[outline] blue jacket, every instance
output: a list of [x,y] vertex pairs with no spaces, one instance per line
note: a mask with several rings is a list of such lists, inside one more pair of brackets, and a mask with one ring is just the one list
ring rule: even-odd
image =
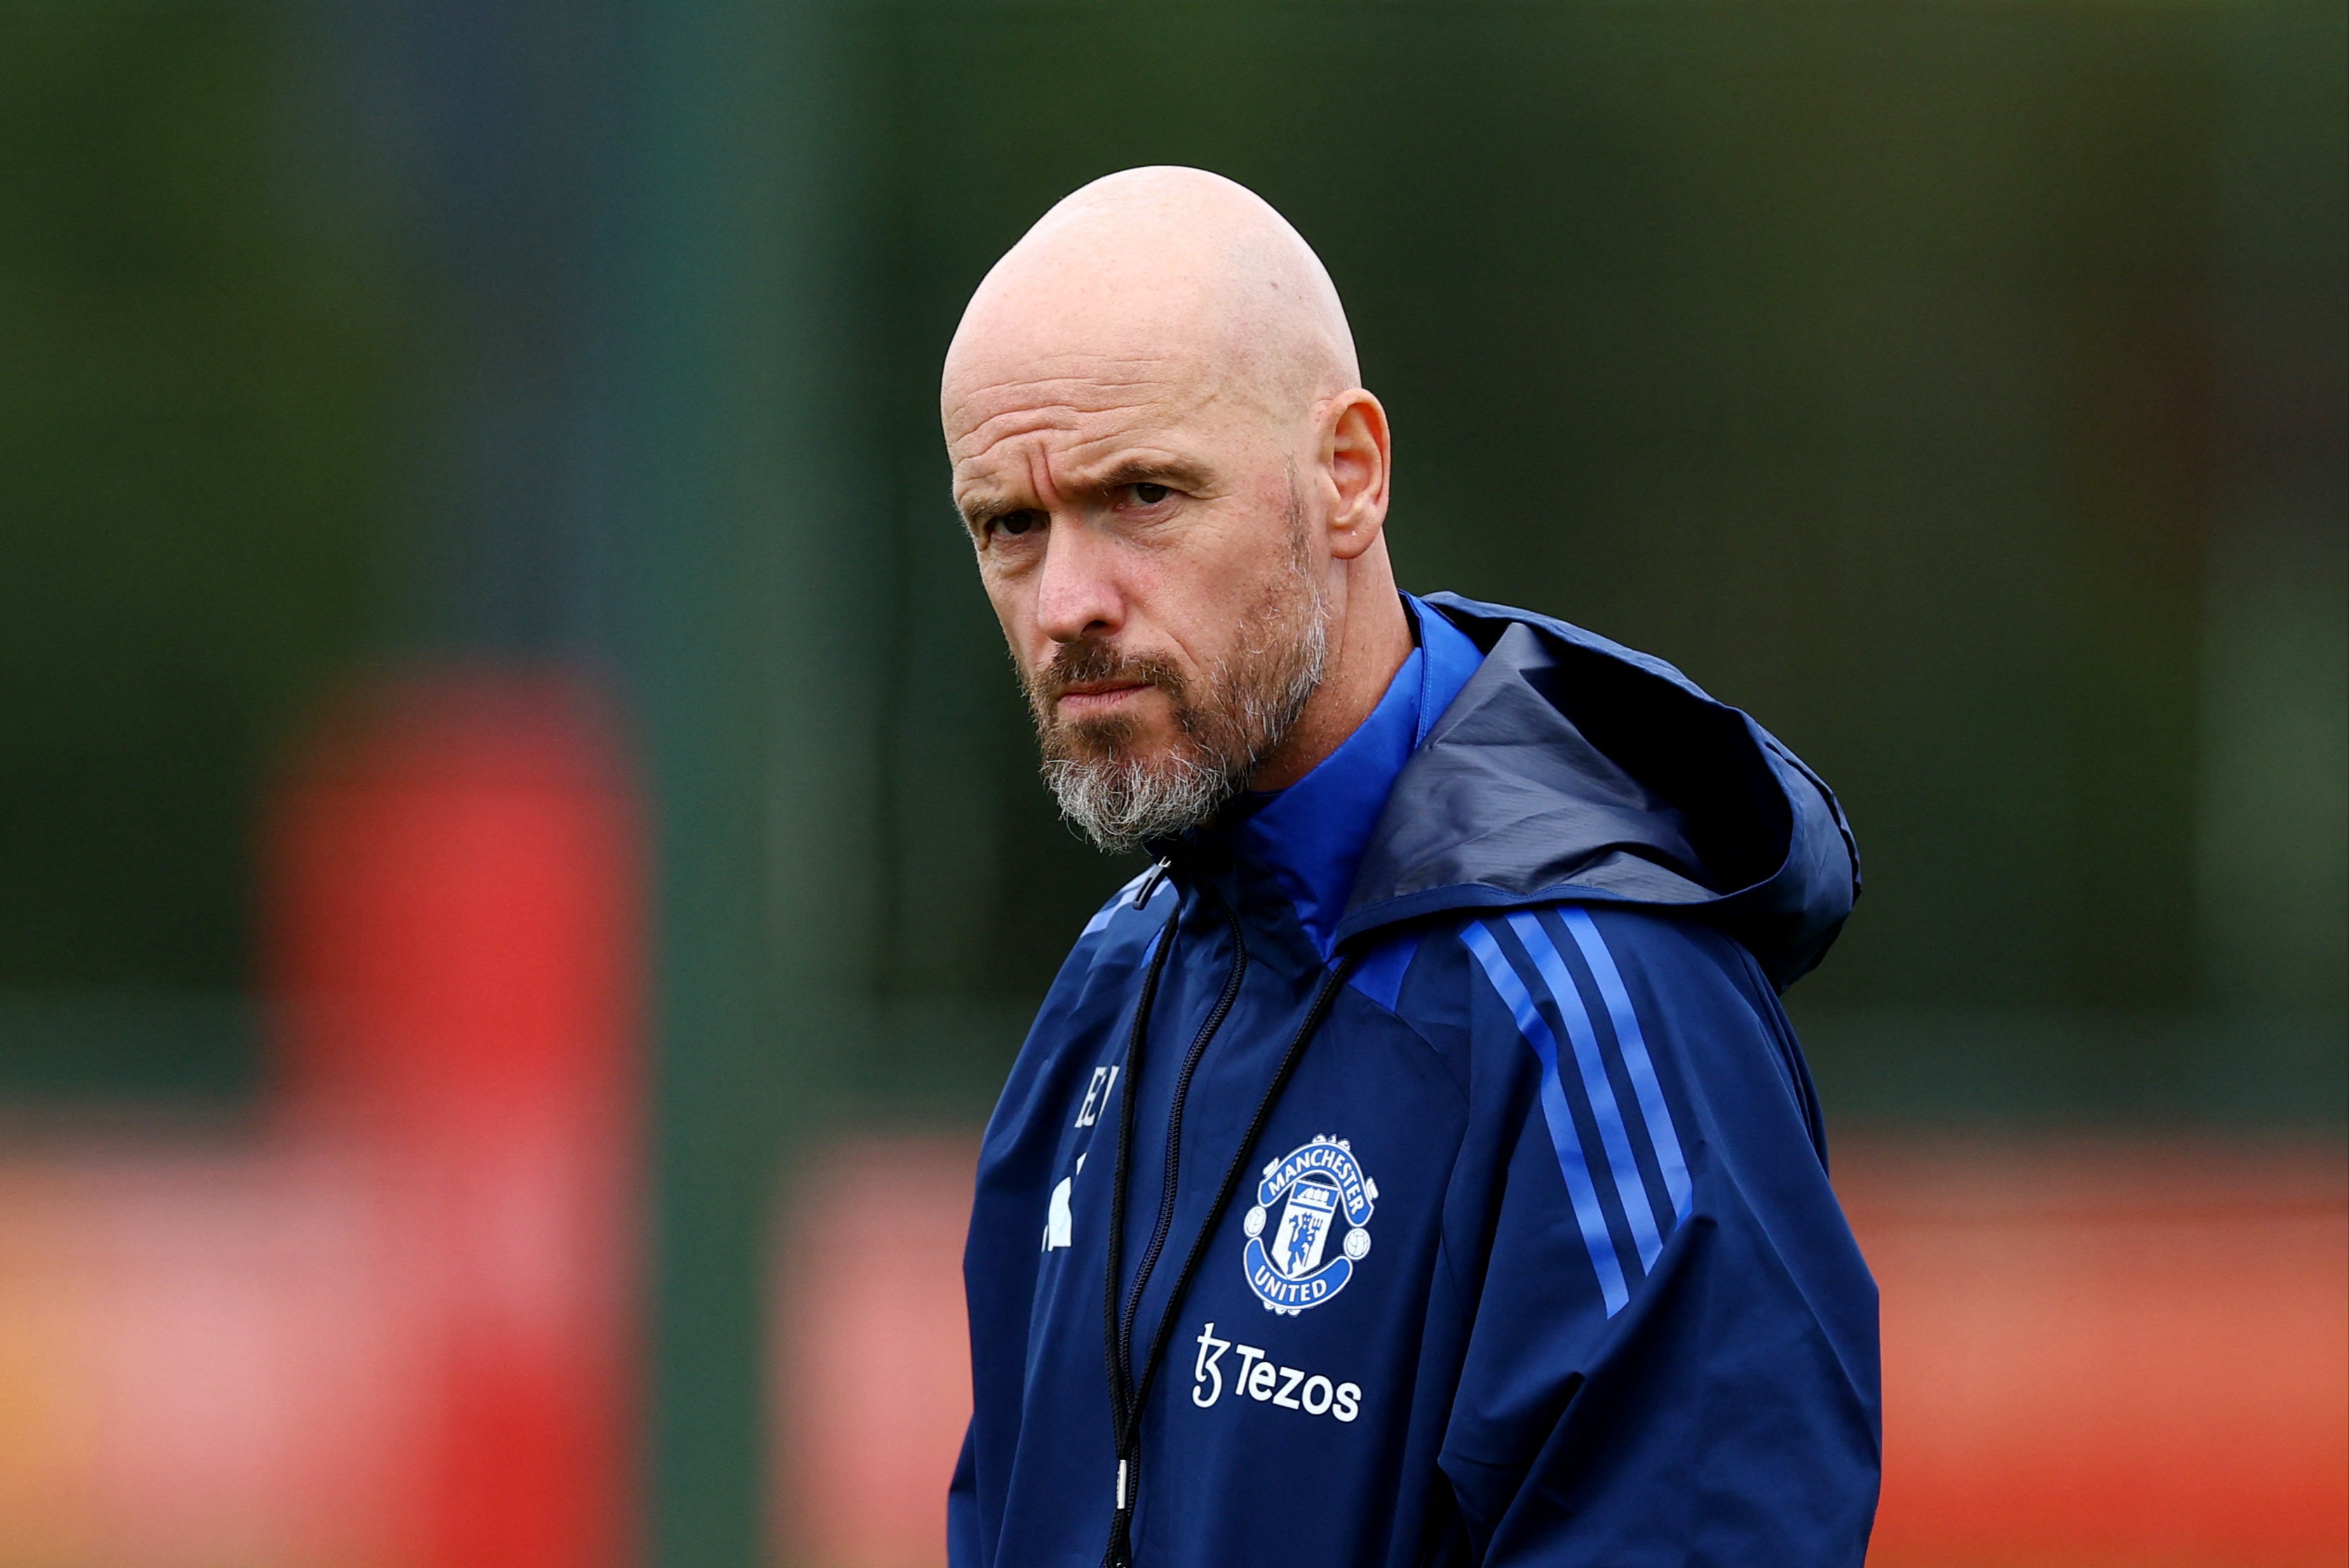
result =
[[1878,1490],[1877,1294],[1831,1189],[1813,1085],[1777,995],[1830,944],[1859,888],[1856,850],[1829,790],[1771,735],[1665,665],[1554,620],[1443,595],[1410,602],[1419,645],[1370,719],[1325,762],[1286,792],[1247,798],[1122,891],[1088,924],[1041,1008],[984,1137],[966,1265],[976,1408],[948,1501],[953,1568],[1213,1568],[1463,1564],[1831,1568],[1861,1563]]

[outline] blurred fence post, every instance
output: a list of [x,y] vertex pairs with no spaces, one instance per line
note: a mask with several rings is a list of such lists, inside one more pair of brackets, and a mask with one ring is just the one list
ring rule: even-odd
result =
[[302,1146],[363,1158],[417,1355],[404,1395],[420,1412],[412,1456],[420,1486],[412,1544],[421,1568],[623,1568],[632,1558],[630,1274],[639,1261],[638,824],[599,696],[575,679],[493,669],[382,681],[354,695],[316,740],[272,811],[268,961],[280,1023],[285,1121]]
[[833,1061],[868,1027],[854,999],[868,993],[876,723],[867,650],[883,636],[870,579],[887,526],[852,485],[860,427],[853,374],[845,163],[853,143],[841,22],[823,5],[687,0],[637,9],[621,71],[634,88],[614,250],[617,308],[610,389],[624,450],[608,568],[616,649],[642,730],[653,826],[654,1250],[649,1560],[668,1568],[745,1568],[768,1557],[762,1282],[775,1177]]

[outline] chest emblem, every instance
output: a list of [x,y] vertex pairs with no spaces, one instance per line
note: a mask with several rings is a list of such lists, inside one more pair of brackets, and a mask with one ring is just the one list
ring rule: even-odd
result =
[[[1290,1316],[1323,1303],[1341,1291],[1371,1248],[1369,1223],[1378,1194],[1376,1184],[1364,1174],[1347,1140],[1321,1135],[1264,1168],[1253,1207],[1244,1215],[1244,1269],[1248,1283],[1268,1310]],[[1341,1218],[1345,1228],[1331,1257],[1333,1234],[1340,1231]]]

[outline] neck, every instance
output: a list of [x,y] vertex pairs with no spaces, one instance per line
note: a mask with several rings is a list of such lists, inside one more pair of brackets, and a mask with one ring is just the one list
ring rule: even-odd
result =
[[1252,791],[1281,790],[1299,781],[1345,742],[1375,708],[1413,649],[1411,630],[1381,539],[1351,561],[1333,562],[1330,600],[1333,642],[1329,668],[1288,739],[1248,782]]

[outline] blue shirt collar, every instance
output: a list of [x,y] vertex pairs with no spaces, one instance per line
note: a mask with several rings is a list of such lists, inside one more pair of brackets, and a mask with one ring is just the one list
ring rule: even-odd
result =
[[1483,654],[1464,633],[1413,595],[1402,596],[1413,621],[1417,644],[1372,711],[1343,742],[1304,777],[1282,792],[1261,796],[1235,828],[1235,839],[1245,855],[1268,869],[1291,898],[1301,925],[1326,961],[1333,953],[1333,937],[1350,894],[1356,872],[1398,774],[1482,661]]

